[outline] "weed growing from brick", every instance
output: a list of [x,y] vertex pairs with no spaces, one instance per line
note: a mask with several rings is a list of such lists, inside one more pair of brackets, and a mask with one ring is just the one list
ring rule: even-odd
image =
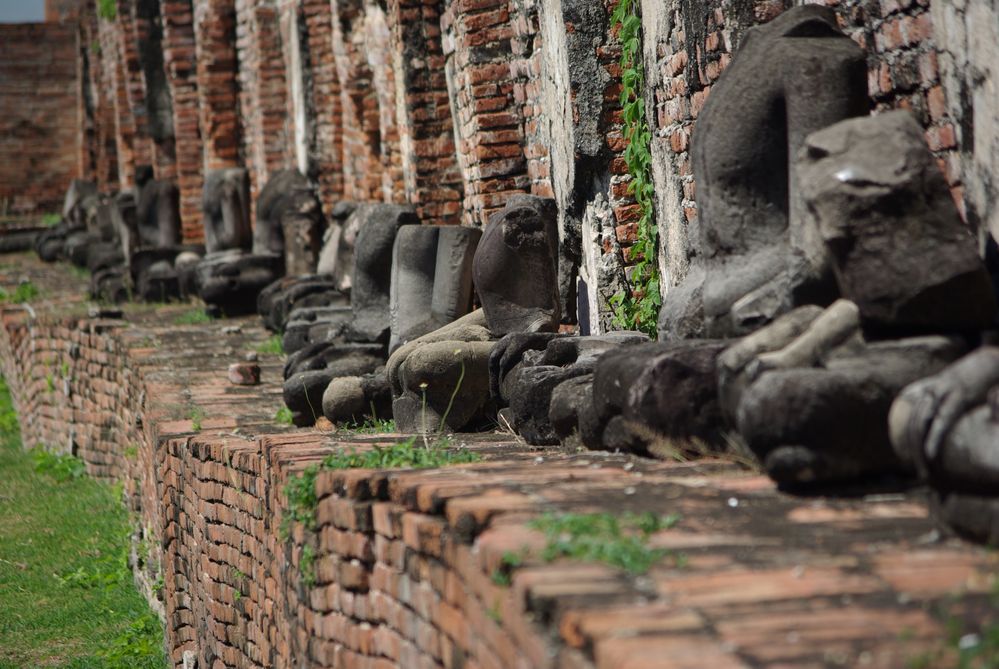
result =
[[0,378],[0,498],[4,521],[0,526],[0,583],[11,587],[0,586],[0,667],[99,667],[103,669],[165,669],[169,666],[163,647],[163,627],[134,587],[128,560],[131,530],[127,509],[120,503],[121,490],[83,476],[83,463],[75,457],[49,453],[41,449],[24,452],[6,385]]
[[[652,548],[648,545],[651,535],[659,531],[673,527],[680,520],[677,515],[659,516],[652,513],[615,515],[606,513],[584,514],[565,513],[559,514],[547,513],[529,523],[529,527],[545,533],[547,543],[541,554],[543,560],[550,561],[563,557],[588,562],[601,562],[624,570],[632,574],[645,574],[655,563],[672,554],[669,550]],[[676,565],[683,564],[682,556],[675,556]]]
[[369,450],[360,452],[353,450],[347,451],[339,450],[329,455],[320,464],[307,467],[300,476],[290,478],[285,487],[287,505],[282,523],[282,534],[287,538],[294,523],[301,523],[309,530],[315,529],[315,513],[318,502],[315,490],[316,477],[321,470],[364,469],[392,469],[399,468],[416,469],[439,468],[451,465],[475,463],[481,460],[481,456],[464,448],[451,448],[448,440],[442,438],[427,448],[420,444],[415,436],[404,441],[387,446],[376,446]]

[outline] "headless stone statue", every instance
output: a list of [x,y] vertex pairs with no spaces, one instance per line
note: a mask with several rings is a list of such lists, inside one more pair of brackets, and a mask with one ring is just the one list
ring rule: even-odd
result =
[[275,172],[261,191],[257,202],[256,219],[253,234],[253,253],[258,254],[286,254],[286,269],[291,275],[306,274],[315,271],[320,242],[322,211],[314,190],[307,178],[296,169],[286,169]]
[[214,253],[226,250],[249,250],[252,243],[252,235],[249,214],[249,179],[247,171],[241,168],[213,169],[206,173],[203,192],[204,227],[207,253]]
[[231,315],[247,313],[256,310],[258,296],[263,289],[284,273],[284,254],[271,252],[251,253],[253,241],[249,217],[249,183],[247,171],[241,167],[208,171],[205,179],[203,203],[207,254],[195,267],[195,281],[199,295],[209,305],[209,309]]
[[719,79],[700,114],[692,140],[692,164],[697,183],[698,223],[690,238],[694,256],[687,279],[666,294],[658,325],[662,338],[725,337],[747,333],[797,304],[831,300],[836,296],[821,263],[791,251],[798,243],[795,227],[800,214],[796,173],[789,166],[809,133],[840,120],[868,112],[867,71],[864,52],[838,29],[834,13],[828,8],[811,5],[791,8],[769,23],[749,29],[731,63]]
[[557,264],[558,260],[557,216],[553,200],[527,195],[517,195],[509,199],[503,209],[492,216],[476,251],[473,268],[474,282],[490,329],[495,336],[502,336],[510,332],[557,331],[560,319]]
[[392,352],[407,341],[431,332],[469,312],[472,302],[472,262],[481,233],[479,229],[454,226],[406,226],[399,230],[393,250],[392,273],[390,297],[391,335],[388,351]]

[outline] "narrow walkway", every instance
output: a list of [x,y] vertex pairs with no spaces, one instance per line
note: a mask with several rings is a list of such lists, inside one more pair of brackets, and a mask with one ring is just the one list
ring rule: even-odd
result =
[[[316,478],[316,527],[282,524],[285,482],[336,449],[361,449],[402,439],[396,435],[353,435],[278,427],[273,418],[280,406],[280,359],[262,354],[262,385],[242,388],[228,384],[225,368],[268,337],[255,318],[177,326],[190,306],[128,306],[123,320],[90,318],[80,296],[83,283],[62,267],[44,266],[27,256],[2,256],[0,282],[6,288],[25,275],[44,291],[31,308],[5,307],[0,356],[19,408],[26,409],[25,435],[54,444],[73,444],[94,475],[121,477],[160,552],[170,650],[176,663],[191,652],[208,667],[286,667],[295,659],[316,667],[572,667],[681,669],[956,666],[956,651],[947,638],[947,626],[971,632],[996,612],[991,595],[999,562],[989,551],[938,535],[919,492],[834,498],[791,496],[778,492],[767,478],[726,462],[663,463],[617,454],[531,449],[505,433],[456,436],[483,461],[436,470],[323,470]],[[652,536],[650,545],[672,551],[645,575],[633,576],[605,565],[541,559],[545,536],[527,526],[530,519],[545,512],[679,514],[679,523]],[[510,555],[527,556],[512,569]],[[47,380],[63,368],[67,379]]]

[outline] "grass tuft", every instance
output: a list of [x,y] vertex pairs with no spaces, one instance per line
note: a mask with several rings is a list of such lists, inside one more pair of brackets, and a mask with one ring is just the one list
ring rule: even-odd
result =
[[12,293],[0,287],[0,303],[10,303],[21,304],[29,302],[39,296],[42,292],[30,281],[22,281]]
[[208,323],[213,321],[212,317],[202,309],[194,309],[179,315],[174,319],[174,323],[178,325],[194,325]]
[[[636,514],[628,513],[618,516],[606,513],[583,514],[567,513],[558,514],[548,513],[530,522],[529,526],[544,533],[548,540],[541,556],[548,562],[562,557],[588,562],[601,562],[624,570],[633,574],[644,574],[656,563],[670,554],[668,550],[648,547],[648,539],[656,532],[673,527],[680,520],[676,514],[663,517],[650,513]],[[682,564],[682,557],[676,556],[676,564]]]
[[275,413],[275,421],[281,425],[293,425],[293,415],[291,411],[288,407],[282,407]]
[[255,350],[259,353],[263,354],[284,355],[283,342],[281,335],[275,334],[263,342],[257,345]]

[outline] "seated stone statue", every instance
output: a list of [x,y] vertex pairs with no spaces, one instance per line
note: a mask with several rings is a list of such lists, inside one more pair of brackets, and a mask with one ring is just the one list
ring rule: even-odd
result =
[[289,275],[309,274],[316,271],[322,231],[322,209],[314,188],[307,178],[297,169],[284,169],[274,173],[261,191],[257,201],[256,222],[253,233],[253,253],[258,255],[275,254],[284,254],[286,270]]
[[977,253],[975,240],[960,219],[945,182],[914,118],[905,111],[843,121],[808,136],[799,160],[800,181],[807,214],[803,222],[803,235],[824,245],[843,301],[818,314],[815,307],[793,312],[726,350],[719,364],[723,402],[749,447],[761,457],[771,475],[780,482],[799,484],[852,479],[904,469],[891,448],[888,432],[888,410],[897,393],[909,384],[940,371],[967,350],[966,334],[975,335],[994,321],[996,305],[988,273]]
[[252,234],[249,217],[249,183],[247,171],[241,167],[208,171],[205,177],[203,202],[206,255],[195,267],[196,284],[199,294],[209,307],[227,315],[243,314],[255,310],[258,293],[284,272],[284,255],[270,250],[263,253],[252,253]]
[[338,326],[330,339],[311,343],[290,357],[285,370],[284,399],[298,425],[312,424],[323,412],[323,393],[335,377],[359,377],[377,372],[386,362],[391,320],[389,308],[393,245],[401,227],[419,224],[414,208],[408,206],[385,204],[373,204],[358,208],[355,214],[364,219],[356,240],[350,304],[350,319],[340,318]]
[[967,349],[961,337],[926,336],[867,342],[862,333],[859,307],[842,299],[824,311],[812,306],[796,309],[730,347],[719,357],[720,393],[723,407],[749,448],[761,459],[769,475],[780,483],[793,486],[870,479],[879,475],[903,473],[899,462],[892,451],[888,436],[888,411],[897,393],[909,383],[942,369]]
[[[265,288],[258,298],[257,309],[267,327],[275,332],[284,333],[284,351],[291,353],[309,344],[330,340],[342,332],[345,318],[349,320],[351,312],[348,306],[352,272],[354,246],[359,229],[368,217],[374,204],[357,206],[351,203],[338,203],[333,210],[333,219],[327,229],[314,273],[302,273],[286,276]],[[331,330],[336,330],[332,336],[327,336]]]
[[558,289],[556,211],[552,200],[524,195],[511,197],[503,209],[493,215],[474,252],[472,275],[483,308],[401,346],[390,356],[387,371],[393,394],[393,411],[398,429],[405,432],[469,429],[496,422],[497,400],[490,393],[489,357],[497,339],[508,332],[554,332],[558,329],[560,309]]
[[999,544],[999,347],[987,346],[973,352],[936,374],[907,386],[893,403],[889,416],[891,439],[895,452],[904,463],[932,486],[936,499],[935,511],[941,520],[964,536],[991,545]]
[[[470,227],[410,225],[400,228],[393,245],[390,291],[390,329],[389,352],[393,352],[408,342],[435,331],[469,312],[472,302],[472,262],[481,232]],[[340,378],[331,383],[324,395],[324,415],[333,422],[361,422],[370,417],[388,417],[393,415],[389,377],[385,374],[377,374],[362,378]]]
[[792,7],[769,23],[748,29],[731,63],[716,82],[698,118],[692,141],[692,164],[697,183],[698,221],[689,238],[693,256],[687,279],[666,293],[659,320],[660,339],[721,338],[746,334],[799,304],[832,302],[836,295],[824,259],[824,250],[799,236],[795,226],[801,212],[797,175],[791,164],[808,134],[843,119],[868,113],[867,72],[864,52],[838,29],[833,10],[815,5]]
[[89,206],[88,202],[97,202],[98,194],[96,183],[80,179],[74,179],[67,190],[61,215],[61,222],[37,235],[34,248],[42,261],[51,262],[65,257],[65,242],[67,237],[70,233],[86,228],[85,213]]

